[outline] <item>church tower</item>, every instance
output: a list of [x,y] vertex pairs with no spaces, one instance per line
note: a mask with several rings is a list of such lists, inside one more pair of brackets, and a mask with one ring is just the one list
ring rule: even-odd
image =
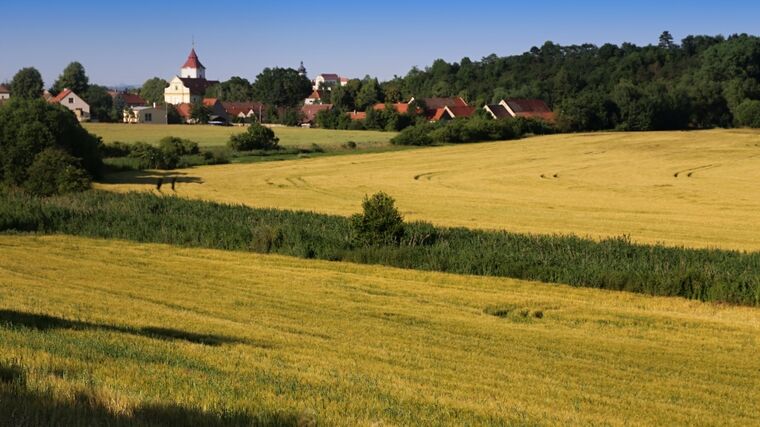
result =
[[180,77],[184,78],[188,78],[205,79],[205,68],[199,60],[193,47],[186,61],[181,69]]

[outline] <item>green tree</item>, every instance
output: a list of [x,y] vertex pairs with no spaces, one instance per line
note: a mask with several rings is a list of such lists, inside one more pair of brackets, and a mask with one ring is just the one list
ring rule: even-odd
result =
[[221,83],[221,90],[220,99],[224,101],[242,102],[253,100],[251,83],[247,79],[233,75],[229,80]]
[[660,35],[659,40],[659,47],[666,49],[673,49],[675,46],[674,39],[670,32],[669,31],[665,31]]
[[158,77],[154,77],[145,81],[142,86],[139,93],[144,100],[150,104],[156,103],[157,104],[164,104],[164,91],[168,86],[168,81]]
[[252,92],[255,99],[269,105],[279,107],[294,107],[300,104],[312,91],[311,83],[306,77],[299,74],[298,71],[291,68],[265,68],[257,77],[252,86]]
[[395,199],[383,192],[379,192],[370,197],[365,195],[362,205],[363,213],[351,216],[351,226],[355,241],[361,245],[370,246],[399,245],[405,233],[403,217],[395,206]]
[[21,69],[15,74],[11,82],[11,90],[13,98],[24,99],[35,99],[41,97],[43,90],[43,80],[38,70],[31,67]]
[[760,101],[756,100],[747,100],[736,107],[734,115],[736,126],[756,128],[760,128]]
[[232,135],[227,145],[232,149],[238,151],[265,150],[274,150],[278,149],[279,138],[276,137],[274,132],[269,128],[253,122],[244,133]]
[[91,115],[99,121],[112,121],[112,116],[113,100],[106,87],[97,85],[90,85],[87,90],[82,96],[85,101],[90,105],[90,109]]
[[199,123],[203,124],[208,123],[210,116],[212,112],[210,108],[205,106],[201,102],[197,102],[192,105],[190,114],[191,118],[195,123]]
[[359,90],[356,95],[356,100],[355,105],[357,110],[364,110],[381,101],[382,94],[378,80],[367,77],[365,77]]
[[80,63],[75,61],[70,63],[63,71],[56,81],[51,89],[51,93],[58,94],[67,88],[82,96],[85,94],[89,86],[89,79],[86,74],[85,69]]
[[84,191],[90,187],[90,178],[85,170],[81,168],[80,161],[60,148],[47,148],[35,156],[34,160],[27,171],[28,177],[22,186],[30,193],[43,196]]

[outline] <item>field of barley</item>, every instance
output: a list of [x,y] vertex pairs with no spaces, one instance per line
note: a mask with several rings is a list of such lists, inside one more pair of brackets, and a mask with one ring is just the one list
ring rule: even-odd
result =
[[[247,128],[234,126],[226,127],[203,125],[132,125],[115,123],[83,123],[84,127],[90,132],[101,137],[106,144],[118,141],[127,143],[142,142],[157,144],[163,137],[172,136],[189,139],[199,143],[202,148],[226,146],[229,136],[244,132]],[[310,148],[314,143],[326,150],[337,149],[350,140],[356,143],[358,148],[371,148],[388,145],[390,140],[396,134],[392,132],[336,130],[326,129],[309,129],[289,127],[274,127],[275,134],[280,139],[280,146],[291,148]]]
[[760,310],[504,279],[480,278],[242,253],[58,236],[0,235],[0,410],[15,425],[56,425],[88,422],[115,425],[162,423],[258,425],[479,425],[486,424],[554,425],[705,424],[751,425],[760,423]]
[[[428,148],[396,152],[254,164],[201,167],[173,172],[194,183],[180,184],[174,194],[187,197],[246,204],[251,206],[306,210],[343,215],[357,213],[363,195],[382,190],[395,197],[407,220],[426,220],[441,225],[547,234],[575,234],[597,238],[627,234],[636,242],[760,251],[760,228],[751,225],[760,223],[760,191],[756,190],[760,175],[760,132],[745,130],[713,130],[689,132],[612,133],[553,135],[513,141]],[[131,172],[109,176],[100,188],[117,191],[149,190],[154,186],[149,174]]]

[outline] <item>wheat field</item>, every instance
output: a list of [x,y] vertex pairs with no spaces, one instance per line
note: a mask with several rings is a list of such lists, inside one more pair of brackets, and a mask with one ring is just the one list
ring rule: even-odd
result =
[[[760,339],[760,310],[512,280],[460,276],[241,253],[57,236],[5,236],[0,238],[0,378],[0,412],[50,425],[75,424],[85,419],[114,422],[145,416],[154,422],[174,424],[180,420],[211,425],[232,420],[239,424],[362,425],[569,425],[648,425],[703,424],[750,425],[760,423]],[[9,365],[24,379],[24,393],[8,394]]]
[[[225,127],[206,125],[157,125],[106,123],[83,123],[82,125],[90,132],[102,138],[105,143],[111,143],[118,141],[126,143],[143,142],[157,144],[163,137],[172,136],[189,139],[195,141],[203,148],[216,147],[225,147],[231,135],[244,132],[247,128],[235,126]],[[291,148],[310,148],[314,143],[327,150],[340,148],[345,142],[352,141],[357,143],[358,148],[369,148],[389,145],[389,141],[396,134],[392,132],[339,130],[323,129],[311,129],[291,127],[273,127],[275,134],[279,138],[281,146]]]
[[[203,182],[198,184],[181,184],[175,193],[181,196],[266,207],[316,211],[349,216],[359,210],[362,196],[381,190],[395,197],[407,220],[425,220],[441,225],[547,234],[575,234],[597,238],[627,234],[637,242],[760,251],[760,140],[760,132],[745,130],[714,130],[691,132],[605,133],[534,137],[516,141],[438,147],[407,151],[254,164],[201,167],[175,172]],[[99,188],[120,191],[151,189],[144,179],[134,180],[135,172],[110,176]]]

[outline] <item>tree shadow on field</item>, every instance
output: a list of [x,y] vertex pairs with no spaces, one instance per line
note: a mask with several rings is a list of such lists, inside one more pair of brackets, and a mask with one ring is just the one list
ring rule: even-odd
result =
[[[204,334],[160,327],[149,327],[137,328],[122,326],[118,326],[65,319],[42,314],[36,314],[10,310],[0,310],[0,327],[7,326],[14,328],[20,327],[44,331],[58,329],[81,330],[99,330],[123,333],[167,341],[182,341],[211,346],[219,346],[225,344],[251,344],[248,340],[227,336],[211,334]],[[258,346],[267,347],[261,343],[257,343]]]
[[104,426],[115,427],[138,426],[207,426],[211,427],[232,426],[316,426],[316,420],[311,417],[283,411],[263,411],[253,415],[242,411],[223,410],[219,412],[210,412],[169,403],[154,403],[139,405],[124,413],[115,413],[109,409],[104,399],[89,393],[78,392],[72,400],[63,400],[48,392],[39,392],[28,389],[23,382],[0,382],[0,424],[19,427],[32,426]]
[[173,171],[151,171],[142,170],[138,171],[125,171],[106,174],[103,178],[97,182],[108,185],[113,184],[124,184],[145,185],[156,186],[160,179],[164,185],[171,185],[172,180],[177,183],[203,184],[204,181],[199,176],[190,176],[186,173]]

